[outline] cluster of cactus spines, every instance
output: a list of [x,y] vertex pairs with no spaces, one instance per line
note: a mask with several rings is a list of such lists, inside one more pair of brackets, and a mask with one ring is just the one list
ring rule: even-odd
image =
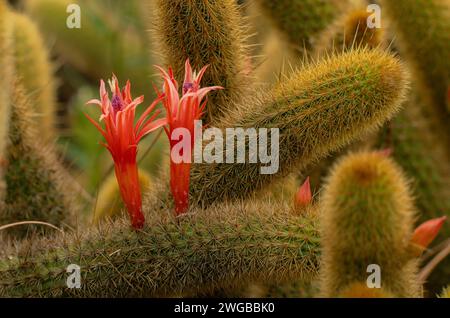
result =
[[[147,226],[141,231],[130,231],[128,219],[122,218],[112,223],[104,224],[98,229],[83,236],[56,240],[56,246],[49,246],[51,242],[45,241],[45,248],[35,247],[39,251],[23,260],[14,257],[0,261],[0,296],[31,296],[35,297],[64,296],[86,297],[95,296],[188,296],[221,290],[241,288],[250,282],[262,280],[280,282],[295,278],[309,280],[318,273],[319,243],[316,219],[290,214],[288,205],[259,201],[221,205],[176,218],[171,211],[155,209],[147,210]],[[78,264],[82,269],[83,281],[80,289],[66,287],[67,276],[66,267],[70,264]]]
[[[102,78],[109,78],[113,72],[120,78],[129,78],[134,84],[135,90],[142,94],[148,91],[148,84],[151,72],[149,52],[138,33],[130,25],[126,26],[114,20],[104,8],[96,8],[90,1],[82,0],[29,0],[25,2],[26,12],[34,19],[49,42],[53,44],[55,50],[63,60],[90,78],[96,81]],[[67,8],[71,4],[78,4],[81,9],[81,28],[69,28],[66,23],[68,18]]]
[[[397,1],[389,0],[380,1],[385,12],[390,18],[390,24],[394,27],[394,32],[393,36],[397,39],[396,43],[402,53],[411,65],[414,71],[419,84],[418,88],[421,89],[421,93],[440,111],[443,125],[447,125],[450,118],[450,109],[446,110],[448,88],[450,84],[450,35],[449,31],[450,27],[450,1],[446,0],[401,0]],[[415,29],[415,33],[410,31]]]
[[444,288],[439,296],[439,298],[450,298],[450,286],[446,286],[448,287]]
[[[12,36],[13,22],[7,11],[5,0],[0,0],[0,53],[0,68],[1,72],[0,81],[0,108],[0,202],[2,201],[5,190],[5,183],[3,179],[7,156],[6,152],[9,126],[9,116],[11,105],[11,89],[13,74],[13,41]],[[2,207],[1,202],[0,204],[0,210]]]
[[[450,155],[446,150],[445,142],[439,135],[434,133],[432,123],[426,119],[424,102],[418,95],[412,94],[401,113],[393,119],[390,123],[380,134],[379,146],[383,148],[393,148],[392,156],[412,179],[416,205],[420,212],[418,219],[422,222],[445,215],[450,216],[450,165]],[[443,262],[433,273],[429,281],[434,287],[441,286],[440,277],[450,276],[450,259]],[[437,241],[443,240],[450,235],[450,227],[447,223],[441,231]]]
[[[4,225],[20,221],[34,221],[47,222],[57,227],[63,228],[73,225],[77,206],[74,198],[77,193],[74,189],[51,149],[43,145],[37,133],[31,109],[31,101],[26,97],[22,86],[19,81],[15,81],[12,95],[10,115],[9,119],[8,144],[6,150],[6,158],[4,178],[6,183],[6,191],[3,202],[3,208],[0,214],[0,224]],[[8,234],[17,238],[23,238],[32,233],[48,233],[48,229],[53,232],[56,230],[40,225],[22,225],[5,230]]]
[[35,121],[39,123],[40,131],[40,135],[46,140],[56,137],[54,132],[56,120],[56,89],[52,74],[53,70],[52,66],[49,62],[49,55],[38,30],[34,24],[27,16],[17,13],[12,13],[14,24],[14,57],[15,61],[16,75],[20,80],[29,96],[33,100],[32,105],[36,116]]
[[381,267],[381,286],[386,293],[390,293],[398,297],[420,297],[421,293],[417,275],[417,261],[409,254],[409,241],[412,235],[415,212],[412,197],[407,180],[398,166],[390,158],[379,152],[356,152],[348,155],[340,160],[334,167],[325,185],[321,210],[321,239],[322,245],[321,278],[322,282],[321,291],[327,297],[338,297],[351,285],[357,283],[365,283],[368,278],[367,267],[373,263]]
[[[112,173],[103,181],[97,195],[93,220],[94,223],[97,223],[106,218],[113,218],[119,216],[123,212],[125,207],[121,198],[119,186],[117,182],[116,176]],[[151,177],[145,170],[139,169],[139,181],[141,189],[143,189],[144,195],[147,190],[151,185]]]
[[[200,205],[209,204],[215,201],[248,197],[253,193],[267,185],[280,176],[284,176],[299,169],[358,138],[362,133],[376,129],[397,112],[404,97],[407,84],[407,73],[399,60],[381,50],[371,50],[361,49],[328,58],[308,66],[294,73],[290,78],[276,86],[272,91],[265,93],[259,98],[237,107],[219,123],[218,127],[279,128],[279,171],[275,174],[260,174],[261,164],[224,164],[219,163],[195,165],[192,170],[191,195]],[[250,150],[247,142],[246,153]]]
[[247,52],[245,26],[238,5],[235,0],[216,1],[212,0],[154,0],[150,6],[155,18],[153,34],[160,46],[161,51],[164,55],[166,64],[172,66],[174,75],[178,82],[182,82],[185,70],[185,62],[188,57],[193,68],[197,70],[206,65],[210,65],[202,80],[202,86],[223,86],[224,90],[215,91],[209,95],[206,113],[203,117],[204,122],[210,123],[221,117],[233,103],[241,99],[245,92],[245,88],[249,88],[251,68],[251,58]]
[[331,24],[345,13],[351,5],[351,0],[331,0],[327,1],[317,0],[255,0],[262,10],[272,21],[277,28],[287,39],[294,49],[301,52],[305,49],[308,51],[314,47],[321,33]]

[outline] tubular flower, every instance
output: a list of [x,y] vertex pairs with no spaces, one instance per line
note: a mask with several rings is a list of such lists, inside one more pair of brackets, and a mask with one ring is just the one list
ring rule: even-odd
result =
[[120,90],[117,78],[114,75],[112,79],[109,83],[112,94],[112,99],[110,100],[103,79],[100,84],[100,100],[95,99],[87,102],[87,104],[95,104],[100,106],[101,111],[100,122],[104,121],[104,128],[89,116],[85,114],[91,123],[98,129],[105,139],[106,143],[101,144],[107,148],[111,154],[115,165],[115,173],[119,186],[122,198],[127,209],[131,220],[132,226],[136,229],[142,228],[145,220],[142,211],[142,201],[138,175],[137,160],[137,147],[139,142],[144,136],[166,124],[166,119],[161,119],[155,120],[160,111],[158,110],[153,112],[155,106],[161,101],[161,97],[155,100],[143,113],[135,124],[135,115],[136,107],[142,103],[144,99],[143,95],[133,100],[130,91],[132,86],[128,80],[124,90]]
[[[161,73],[163,80],[163,93],[157,91],[159,98],[162,98],[163,104],[166,110],[167,118],[167,127],[164,128],[169,139],[171,152],[170,169],[170,186],[175,204],[175,211],[177,215],[185,213],[188,208],[191,159],[192,149],[194,148],[195,128],[195,121],[200,119],[203,114],[207,101],[205,98],[208,92],[223,88],[218,86],[200,88],[200,84],[201,80],[208,66],[203,67],[198,74],[193,71],[188,59],[185,64],[185,76],[180,99],[177,82],[174,78],[171,67],[167,72],[159,66],[156,66]],[[183,159],[174,158],[174,147],[182,141],[186,147],[182,147],[180,151],[175,155],[178,157],[182,157]],[[183,130],[186,134],[191,140],[180,140],[176,135]],[[184,152],[189,149],[188,153]]]

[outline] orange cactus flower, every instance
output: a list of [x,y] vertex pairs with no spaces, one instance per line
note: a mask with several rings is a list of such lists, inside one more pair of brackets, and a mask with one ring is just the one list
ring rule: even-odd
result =
[[414,245],[420,246],[422,248],[427,248],[431,243],[435,239],[447,218],[446,215],[442,217],[433,219],[425,222],[416,228],[413,234],[411,241]]
[[139,229],[143,227],[145,220],[142,211],[142,201],[138,175],[137,158],[137,149],[139,141],[146,135],[167,123],[166,118],[155,120],[160,111],[153,111],[156,105],[161,101],[161,97],[155,100],[142,114],[135,124],[135,115],[136,107],[142,103],[144,99],[143,95],[133,100],[131,93],[131,85],[128,80],[125,87],[121,92],[117,78],[114,76],[109,82],[112,95],[111,101],[103,80],[101,80],[100,87],[100,100],[94,99],[87,102],[87,104],[95,104],[99,106],[101,110],[100,122],[104,121],[104,128],[89,116],[85,114],[89,121],[98,129],[105,139],[106,143],[101,144],[107,148],[111,154],[115,165],[115,173],[119,186],[121,195],[130,217],[132,225],[135,229]]
[[[205,98],[210,91],[221,89],[223,87],[216,86],[200,88],[201,79],[209,66],[203,67],[198,74],[194,73],[188,59],[185,64],[185,76],[183,85],[181,98],[179,97],[178,84],[174,77],[171,67],[167,72],[159,66],[156,66],[161,73],[163,80],[163,93],[157,91],[159,98],[163,98],[163,104],[166,110],[167,122],[168,127],[164,127],[170,143],[171,152],[170,171],[170,186],[175,204],[175,211],[177,215],[185,213],[188,208],[191,159],[181,161],[173,159],[172,150],[180,140],[175,139],[173,133],[175,130],[180,128],[189,131],[190,137],[189,145],[190,143],[191,155],[194,144],[194,135],[195,121],[200,120],[207,102]],[[179,156],[184,156],[181,152]]]
[[310,183],[310,179],[308,176],[307,178],[301,187],[300,187],[295,196],[295,202],[294,200],[295,207],[300,208],[302,208],[308,206],[312,201],[312,196]]

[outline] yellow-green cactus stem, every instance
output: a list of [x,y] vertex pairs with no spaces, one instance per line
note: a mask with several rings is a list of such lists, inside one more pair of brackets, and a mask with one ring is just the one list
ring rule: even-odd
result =
[[410,257],[408,246],[413,230],[415,214],[415,209],[408,181],[399,167],[387,156],[379,152],[360,152],[347,155],[336,163],[325,185],[321,210],[322,257],[321,266],[321,293],[327,297],[336,297],[347,291],[352,284],[369,281],[369,266],[378,266],[380,288],[398,297],[419,297],[421,293],[417,275],[417,261]]
[[46,140],[50,140],[55,137],[56,110],[56,90],[55,83],[53,79],[53,68],[49,60],[49,55],[38,30],[36,26],[27,16],[16,13],[12,13],[12,18],[14,22],[14,53],[16,72],[16,76],[20,79],[26,93],[32,101],[33,110],[35,114],[39,129],[39,134]]
[[[191,194],[198,203],[205,204],[220,200],[230,200],[247,197],[256,191],[262,189],[273,181],[292,172],[298,172],[307,165],[346,145],[366,132],[376,130],[398,110],[403,99],[407,85],[407,75],[403,66],[397,59],[383,51],[362,49],[327,58],[297,71],[288,79],[282,82],[271,91],[262,93],[260,97],[239,106],[218,125],[226,134],[227,127],[279,129],[279,170],[273,174],[261,174],[262,163],[240,163],[228,164],[224,163],[198,164],[192,167]],[[245,151],[249,154],[250,148],[247,140]]]
[[[281,282],[296,279],[308,280],[315,276],[318,270],[319,244],[316,219],[292,215],[287,205],[268,202],[248,202],[222,205],[176,218],[170,210],[162,210],[154,206],[145,206],[147,224],[142,231],[132,231],[127,218],[121,218],[113,223],[104,224],[98,229],[69,238],[43,242],[43,247],[36,246],[36,252],[25,259],[13,258],[0,260],[0,296],[67,297],[86,297],[181,296],[213,293],[218,290],[237,290],[252,281],[266,281]],[[82,272],[82,288],[67,288],[67,267],[70,263],[80,265]]]
[[217,119],[227,112],[234,102],[239,101],[244,93],[244,88],[249,86],[250,80],[247,75],[251,72],[250,57],[247,53],[243,22],[239,8],[235,0],[224,0],[220,1],[212,0],[156,0],[150,9],[153,13],[154,25],[153,35],[159,42],[166,64],[173,68],[175,77],[180,83],[184,79],[185,61],[189,58],[191,64],[195,70],[199,70],[206,65],[210,65],[202,80],[202,86],[221,86],[225,89],[210,93],[203,121],[210,123]]

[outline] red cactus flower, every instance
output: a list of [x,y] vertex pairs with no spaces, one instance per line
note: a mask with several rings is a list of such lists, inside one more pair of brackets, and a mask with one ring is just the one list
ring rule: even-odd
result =
[[307,178],[303,184],[299,189],[296,194],[294,203],[296,208],[302,208],[311,204],[312,200],[312,196],[310,183],[310,179],[308,176]]
[[115,173],[119,186],[121,195],[130,216],[132,226],[136,229],[142,228],[145,220],[142,211],[142,204],[141,193],[139,183],[137,161],[137,147],[140,140],[146,135],[167,123],[166,119],[161,119],[155,120],[160,111],[156,111],[150,116],[156,104],[161,101],[161,97],[155,100],[143,113],[135,124],[135,115],[136,107],[144,101],[143,95],[133,100],[131,94],[131,85],[128,80],[124,90],[120,90],[117,78],[114,76],[109,82],[112,94],[112,100],[109,99],[109,95],[106,90],[104,81],[101,79],[100,88],[100,100],[94,99],[87,102],[87,104],[95,104],[100,106],[101,111],[100,122],[104,121],[104,129],[95,121],[89,116],[85,114],[89,120],[100,132],[104,136],[106,143],[101,143],[107,148],[111,154],[115,165]]
[[412,243],[419,246],[423,248],[427,248],[431,243],[435,239],[447,218],[446,215],[442,217],[433,219],[425,222],[416,228],[412,237],[411,242]]
[[[194,135],[195,121],[200,120],[207,102],[207,100],[203,101],[208,92],[223,88],[218,86],[200,88],[200,84],[201,80],[208,66],[203,67],[198,74],[193,72],[188,59],[185,64],[185,76],[183,85],[181,99],[178,90],[178,83],[174,78],[172,69],[170,67],[168,72],[156,65],[161,73],[164,82],[163,87],[163,93],[157,91],[159,98],[163,98],[163,104],[166,110],[168,127],[164,127],[170,143],[171,154],[170,171],[170,185],[172,194],[174,198],[176,215],[179,215],[186,212],[188,207],[191,159],[189,155],[189,160],[175,160],[172,155],[172,151],[175,145],[181,141],[172,134],[177,129],[181,128],[189,132],[190,138],[189,144],[192,155],[192,150],[194,146]],[[181,153],[185,150],[181,148]],[[183,153],[178,154],[183,157]]]

